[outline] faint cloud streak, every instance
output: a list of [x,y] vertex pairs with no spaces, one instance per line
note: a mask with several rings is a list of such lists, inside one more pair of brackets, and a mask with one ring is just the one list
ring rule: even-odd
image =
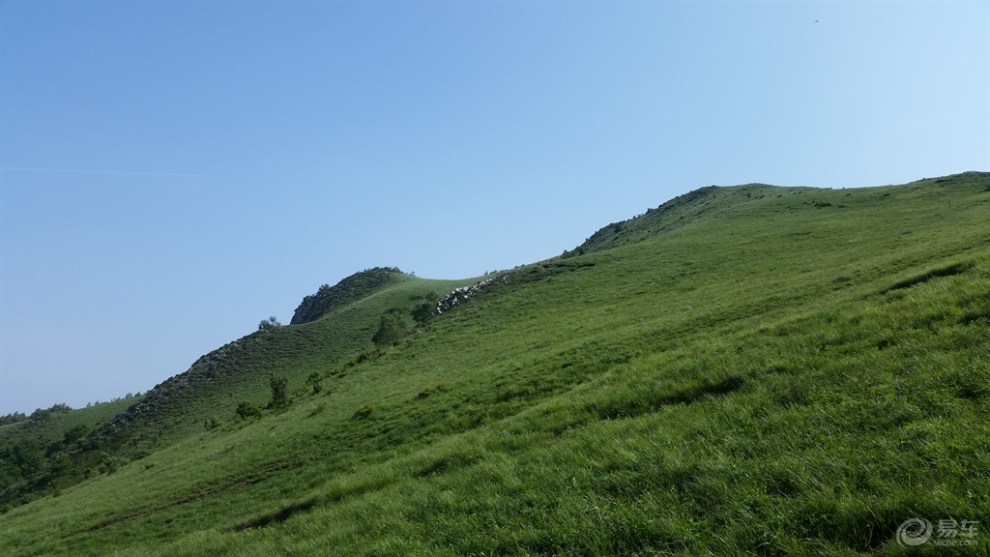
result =
[[117,175],[144,176],[171,177],[181,177],[204,178],[209,177],[209,175],[203,174],[160,172],[128,171],[104,170],[68,169],[44,168],[23,167],[15,166],[1,166],[0,171],[10,170],[17,171],[34,172],[57,173],[92,174]]

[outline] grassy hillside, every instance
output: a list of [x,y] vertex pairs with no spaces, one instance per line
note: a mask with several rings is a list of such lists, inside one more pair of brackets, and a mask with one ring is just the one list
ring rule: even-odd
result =
[[[367,344],[382,310],[420,294],[377,294],[364,300],[366,314],[354,321],[357,356],[345,361],[317,350],[335,327],[333,314],[311,323],[277,329],[279,335],[313,334],[313,342],[293,349],[259,351],[239,365],[258,372],[253,395],[259,403],[267,396],[262,380],[276,365],[294,369],[297,380],[319,370],[323,390],[317,394],[293,382],[293,404],[257,419],[227,421],[212,430],[190,428],[140,459],[0,516],[0,551],[5,555],[720,555],[987,554],[990,548],[990,266],[990,175],[970,173],[903,186],[840,191],[762,186],[708,189],[599,232],[566,257],[499,275],[464,304],[429,321],[395,344],[374,350]],[[923,545],[909,552],[895,541],[898,525],[911,517],[981,521],[972,546]],[[215,412],[205,403],[182,420],[205,419]],[[229,400],[252,396],[248,386]]]
[[326,311],[322,318],[302,324],[259,330],[198,359],[187,372],[176,376],[151,390],[141,404],[126,416],[120,416],[108,429],[117,437],[148,442],[153,439],[171,440],[202,428],[204,421],[212,418],[222,421],[233,414],[240,401],[262,406],[271,398],[267,380],[272,375],[287,378],[289,391],[304,389],[306,378],[313,373],[323,376],[375,347],[372,340],[382,314],[393,308],[406,312],[428,292],[450,290],[466,282],[421,279],[403,274],[396,269],[389,271],[387,280],[373,282],[358,295],[351,286],[356,278],[368,273],[377,274],[378,268],[351,276],[340,283],[351,298]]
[[[24,432],[21,436],[0,436],[0,469],[9,472],[0,486],[0,506],[15,504],[62,489],[93,475],[110,471],[135,458],[140,458],[187,435],[207,429],[229,429],[239,424],[235,410],[242,403],[263,408],[270,399],[269,377],[285,378],[289,393],[305,390],[307,378],[314,374],[323,377],[374,347],[371,339],[383,313],[395,307],[406,312],[428,292],[443,291],[462,285],[464,281],[429,280],[412,277],[390,268],[384,281],[378,268],[345,278],[338,287],[323,287],[320,291],[332,295],[341,291],[351,297],[326,311],[323,319],[300,325],[266,328],[232,342],[198,359],[188,370],[157,385],[140,400],[132,400],[112,412],[76,411],[45,422],[43,429],[30,422],[0,427],[0,435],[8,430]],[[55,452],[47,448],[78,422],[75,416],[89,416],[85,435],[75,435]],[[31,467],[27,471],[20,465],[22,448],[30,449]],[[374,275],[377,280],[362,282],[365,275]]]
[[[14,490],[27,487],[25,480],[42,471],[49,460],[55,461],[60,453],[118,415],[132,405],[141,400],[141,396],[129,395],[113,401],[94,404],[78,409],[72,409],[63,404],[57,404],[50,408],[37,410],[20,421],[0,426],[0,491]],[[0,504],[0,509],[4,508],[5,504]]]

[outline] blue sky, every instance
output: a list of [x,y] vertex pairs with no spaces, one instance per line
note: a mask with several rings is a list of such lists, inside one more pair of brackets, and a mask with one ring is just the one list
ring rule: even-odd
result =
[[75,407],[146,389],[185,369],[199,356],[254,329],[272,313],[286,323],[303,295],[367,267],[392,264],[426,277],[463,278],[559,255],[610,222],[630,217],[696,187],[756,182],[836,187],[879,185],[990,167],[990,2],[756,3],[734,2],[4,2],[0,3],[0,414],[65,402]]

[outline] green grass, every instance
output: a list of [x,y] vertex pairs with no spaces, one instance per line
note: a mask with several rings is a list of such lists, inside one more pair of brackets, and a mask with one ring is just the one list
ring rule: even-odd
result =
[[[967,174],[903,186],[842,191],[751,186],[715,189],[597,234],[567,257],[516,270],[495,281],[473,300],[419,328],[395,346],[373,351],[370,342],[379,314],[433,287],[413,278],[315,322],[280,329],[240,364],[247,378],[224,404],[267,398],[265,378],[276,366],[291,370],[294,403],[254,421],[226,421],[217,429],[177,428],[142,458],[0,516],[0,552],[7,555],[845,555],[870,554],[987,555],[990,543],[990,266],[990,177]],[[950,548],[928,544],[911,553],[894,542],[898,524],[911,517],[981,520],[976,547]],[[200,422],[222,395],[210,394],[169,419],[182,424]],[[323,374],[324,391],[314,396],[301,383],[312,370]],[[333,349],[325,347],[349,333],[353,339]]]

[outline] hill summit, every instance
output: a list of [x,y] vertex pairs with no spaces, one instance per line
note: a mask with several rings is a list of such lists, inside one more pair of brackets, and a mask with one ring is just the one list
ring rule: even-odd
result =
[[326,284],[322,285],[315,294],[305,296],[293,315],[290,324],[302,324],[316,320],[339,308],[369,295],[378,289],[390,283],[403,273],[398,268],[392,267],[377,267],[356,273],[345,278],[333,286]]

